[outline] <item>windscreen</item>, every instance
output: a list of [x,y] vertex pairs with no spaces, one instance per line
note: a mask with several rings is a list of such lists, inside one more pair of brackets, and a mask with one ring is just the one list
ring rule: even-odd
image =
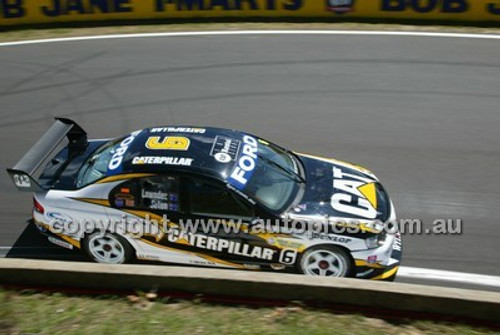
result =
[[241,152],[236,165],[228,178],[229,183],[266,207],[274,211],[279,212],[283,211],[293,200],[299,189],[302,178],[299,173],[298,163],[291,154],[268,142],[245,134],[243,140],[243,144]]

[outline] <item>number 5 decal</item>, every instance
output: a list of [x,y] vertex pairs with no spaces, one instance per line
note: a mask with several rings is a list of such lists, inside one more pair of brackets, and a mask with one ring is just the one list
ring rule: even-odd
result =
[[146,148],[154,150],[172,150],[187,151],[189,147],[190,143],[189,138],[183,137],[164,137],[161,142],[159,136],[152,136],[154,137],[149,137],[146,143]]

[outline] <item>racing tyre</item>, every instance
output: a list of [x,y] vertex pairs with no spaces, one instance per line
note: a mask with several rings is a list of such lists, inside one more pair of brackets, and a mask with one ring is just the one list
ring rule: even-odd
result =
[[318,246],[305,251],[300,258],[298,262],[299,271],[306,275],[332,277],[348,277],[352,274],[353,267],[351,259],[345,251],[335,246]]
[[134,256],[134,250],[128,242],[121,236],[107,232],[103,234],[100,232],[94,232],[84,238],[83,243],[83,249],[92,260],[99,263],[114,264],[120,264],[129,262]]

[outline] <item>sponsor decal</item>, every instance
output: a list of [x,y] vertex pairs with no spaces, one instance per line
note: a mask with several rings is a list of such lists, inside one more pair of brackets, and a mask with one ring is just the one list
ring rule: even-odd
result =
[[369,264],[373,264],[377,262],[377,255],[370,255],[372,256],[368,256],[367,259],[367,263]]
[[236,166],[229,177],[228,182],[238,189],[243,189],[248,181],[251,177],[255,169],[257,163],[257,159],[258,143],[256,139],[246,134],[243,138],[243,144],[240,157],[239,158]]
[[49,212],[45,215],[48,219],[50,224],[58,223],[60,224],[64,224],[66,225],[73,222],[74,221],[73,218],[65,214],[54,212]]
[[401,235],[397,236],[397,234],[393,244],[393,250],[400,251],[402,251],[402,242],[400,236]]
[[[290,0],[284,1],[274,0],[258,1],[254,0],[244,1],[239,0],[235,1],[221,0],[177,0],[177,5],[174,10],[181,13],[184,12],[184,13],[194,11],[208,12],[216,10],[222,12],[227,12],[242,11],[248,15],[253,12],[258,11],[268,11],[271,13],[275,13],[281,11],[299,11],[306,5],[304,0]],[[167,12],[171,10],[167,5],[173,2],[163,1],[157,1],[155,9],[156,13],[163,12]]]
[[118,147],[115,151],[109,163],[108,168],[110,171],[116,170],[116,172],[119,172],[119,167],[121,167],[121,162],[122,164],[124,154],[126,153],[130,145],[141,131],[141,130],[132,133],[120,143]]
[[232,138],[221,136],[217,136],[214,141],[210,154],[212,156],[219,162],[224,163],[228,163],[235,160],[238,155],[240,147],[241,141]]
[[155,200],[151,200],[151,202],[149,206],[149,208],[153,209],[162,210],[173,210],[170,205],[169,203],[163,201]]
[[370,269],[364,272],[358,273],[357,272],[356,277],[364,277],[372,273],[373,271],[374,273],[374,269]]
[[305,246],[303,243],[291,240],[280,238],[278,237],[277,239],[271,238],[267,240],[268,244],[277,246],[282,248],[297,249],[301,249]]
[[168,137],[152,136],[147,139],[146,144],[145,143],[146,148],[153,150],[170,150],[187,151],[190,145],[190,139],[186,137],[180,137],[176,136]]
[[277,271],[285,269],[286,266],[282,264],[276,263],[271,264],[270,266],[273,270],[277,270]]
[[153,156],[141,156],[139,157],[135,157],[132,161],[132,165],[164,165],[185,166],[191,166],[193,160],[192,158],[178,157]]
[[53,22],[54,18],[59,18],[63,19],[75,17],[76,19],[84,17],[93,20],[105,17],[110,14],[119,18],[146,18],[156,14],[166,18],[173,17],[185,17],[189,14],[203,13],[204,16],[225,13],[234,13],[238,11],[243,15],[249,16],[257,11],[269,13],[275,15],[291,12],[296,12],[300,14],[301,10],[307,5],[305,0],[288,0],[284,1],[274,0],[259,1],[255,0],[175,0],[158,0],[150,3],[140,0],[110,0],[106,1],[100,0],[50,0],[32,3],[28,1],[18,0],[2,0],[0,8],[0,18],[10,20],[16,23],[22,23]]
[[204,266],[211,266],[218,265],[214,262],[202,260],[189,260],[189,263],[192,264]]
[[220,152],[215,154],[214,153],[214,158],[218,161],[222,163],[229,163],[232,159],[230,155],[226,153]]
[[344,243],[346,244],[352,241],[352,239],[347,237],[339,236],[333,234],[319,233],[311,233],[310,236],[311,239],[318,239],[330,241],[340,243]]
[[333,187],[336,191],[331,198],[331,205],[335,210],[361,217],[371,219],[375,219],[378,213],[377,210],[377,199],[375,183],[370,179],[357,175],[351,173],[345,172],[339,167],[333,166]]
[[169,205],[170,211],[178,211],[179,209],[179,207],[177,203],[170,203]]
[[203,128],[181,127],[155,127],[157,128],[153,128],[149,131],[152,133],[161,133],[165,132],[176,133],[185,133],[204,134],[207,130]]
[[169,195],[169,193],[158,191],[155,192],[142,190],[141,196],[143,197],[141,198],[154,199],[159,199],[164,200],[168,199]]
[[150,254],[141,254],[141,253],[137,255],[138,260],[139,259],[146,260],[158,260],[160,259],[159,256]]
[[132,195],[128,193],[118,193],[114,195],[115,199],[115,205],[118,207],[134,207],[135,205],[135,197]]
[[24,174],[14,174],[13,176],[13,180],[16,186],[20,188],[30,188],[31,186],[31,182],[29,176],[28,176]]
[[68,249],[73,249],[73,245],[69,243],[58,239],[51,236],[48,236],[48,241],[49,241],[54,244]]
[[169,193],[158,191],[148,191],[142,190],[141,195],[143,199],[150,199],[150,203],[148,207],[152,209],[163,210],[169,210],[174,211],[178,210],[178,194],[173,193]]
[[258,246],[253,246],[248,244],[229,240],[211,236],[181,232],[176,229],[172,229],[167,236],[169,242],[175,243],[180,240],[184,239],[188,241],[188,243],[194,247],[201,249],[215,251],[240,256],[265,260],[272,260],[276,250]]
[[[395,0],[381,0],[381,11],[396,12],[403,12],[407,11],[419,13],[427,13],[436,11],[440,13],[445,13],[454,14],[465,13],[470,10],[471,4],[475,1],[463,0],[452,0],[430,1],[417,1]],[[497,6],[497,11],[493,10],[496,4],[493,1],[486,5],[484,7],[488,13],[495,14],[499,14]],[[479,1],[476,2],[481,5]]]
[[354,9],[354,1],[356,0],[326,0],[326,6],[327,10],[331,11],[337,14],[341,14],[353,11]]

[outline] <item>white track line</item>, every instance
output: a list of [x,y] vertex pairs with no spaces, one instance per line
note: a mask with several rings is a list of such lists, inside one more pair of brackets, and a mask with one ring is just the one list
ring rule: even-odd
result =
[[455,33],[421,32],[391,31],[333,30],[243,30],[239,31],[210,31],[178,32],[148,33],[101,35],[59,38],[6,42],[0,43],[0,47],[25,45],[30,44],[64,42],[94,40],[115,39],[136,38],[159,37],[175,37],[198,36],[250,35],[343,35],[385,36],[441,37],[458,38],[489,39],[500,40],[500,35],[492,34],[477,34]]
[[[421,268],[407,267],[400,267],[397,274],[397,277],[424,280],[430,280],[447,281],[457,283],[469,284],[483,286],[496,287],[500,287],[500,277],[496,276],[477,274],[466,273],[451,271],[437,270]],[[38,247],[16,247],[16,249],[38,249]],[[9,250],[13,247],[5,246],[0,246],[0,250]]]
[[[26,246],[21,246],[17,247],[0,247],[0,250],[4,250],[21,249],[41,249],[41,247],[33,246],[32,247]],[[42,247],[45,248],[61,248],[57,246],[51,246],[49,247]]]
[[466,273],[451,271],[429,269],[409,267],[400,267],[396,277],[429,280],[436,280],[475,285],[495,287],[500,287],[500,277],[496,276],[478,274]]

